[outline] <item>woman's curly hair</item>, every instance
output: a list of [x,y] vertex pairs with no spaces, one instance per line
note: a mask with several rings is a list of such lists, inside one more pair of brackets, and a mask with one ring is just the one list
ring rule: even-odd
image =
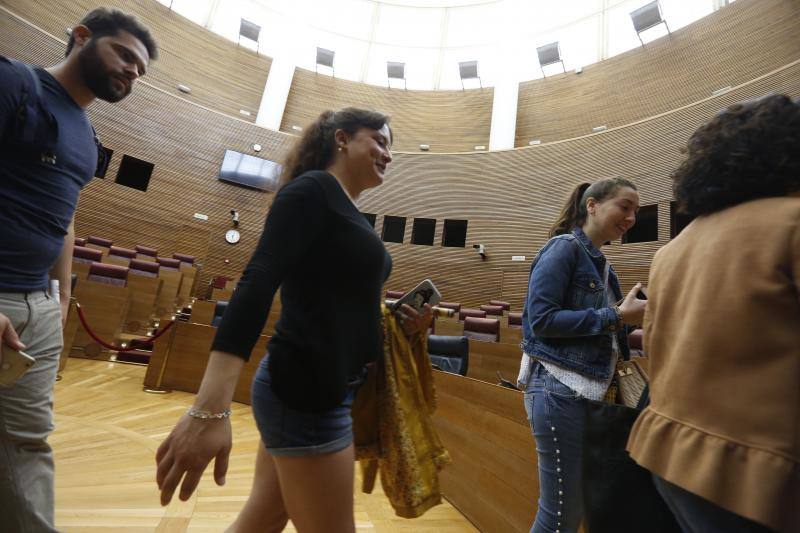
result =
[[[293,147],[285,161],[280,181],[282,186],[306,172],[313,170],[325,170],[333,159],[336,146],[334,134],[337,129],[341,129],[349,135],[354,135],[360,128],[366,128],[378,130],[389,123],[389,116],[376,111],[362,109],[350,107],[335,112],[331,110],[325,111],[309,126],[305,130]],[[393,141],[393,133],[389,127],[390,136]]]
[[709,214],[753,199],[783,196],[800,190],[800,103],[794,102],[787,96],[773,94],[751,101],[736,104],[722,111],[708,123],[700,127],[690,138],[686,150],[687,158],[673,174],[673,191],[681,211],[691,216]]

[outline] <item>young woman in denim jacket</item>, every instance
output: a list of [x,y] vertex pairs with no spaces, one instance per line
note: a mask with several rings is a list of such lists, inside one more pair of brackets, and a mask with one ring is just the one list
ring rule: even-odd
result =
[[617,357],[628,354],[627,325],[641,324],[646,302],[635,297],[642,284],[636,284],[619,306],[615,305],[622,297],[617,276],[600,250],[604,243],[617,239],[634,225],[639,207],[639,196],[633,183],[623,178],[607,178],[591,184],[585,182],[575,188],[550,232],[550,239],[533,260],[523,318],[524,350],[518,382],[525,391],[525,406],[535,439],[538,457],[540,490],[536,519],[531,528],[531,533],[576,532],[583,516],[581,468],[584,410],[586,399],[599,400],[603,398],[611,381]]

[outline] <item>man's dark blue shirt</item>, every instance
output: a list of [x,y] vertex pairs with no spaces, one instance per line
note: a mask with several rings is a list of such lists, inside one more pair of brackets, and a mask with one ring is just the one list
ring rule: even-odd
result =
[[42,84],[41,104],[55,117],[58,124],[58,143],[55,149],[55,162],[48,158],[34,157],[15,148],[11,141],[15,135],[13,121],[23,97],[24,80],[17,68],[4,61],[0,61],[0,292],[22,292],[47,289],[49,273],[61,251],[67,231],[77,205],[80,190],[93,176],[97,163],[97,149],[92,128],[84,110],[74,101],[61,84],[43,69],[34,69]]

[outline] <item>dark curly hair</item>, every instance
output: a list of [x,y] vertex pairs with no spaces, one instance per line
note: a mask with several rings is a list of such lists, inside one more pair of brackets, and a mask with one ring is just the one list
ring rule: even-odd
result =
[[[82,19],[79,24],[86,26],[92,33],[93,39],[99,39],[100,37],[117,35],[121,31],[126,31],[138,39],[145,47],[151,61],[158,58],[158,47],[148,28],[139,21],[132,15],[117,10],[100,7],[93,10]],[[65,53],[65,57],[69,55],[75,44],[74,35],[70,35]]]
[[[389,123],[389,116],[375,111],[350,107],[337,111],[325,111],[309,126],[305,130],[289,154],[284,165],[280,181],[282,186],[297,177],[310,170],[324,170],[332,162],[336,145],[334,134],[337,129],[341,129],[349,135],[354,135],[360,128],[366,128],[378,130]],[[390,127],[390,143],[393,139],[393,134]]]
[[794,102],[787,96],[771,94],[756,100],[736,104],[722,111],[708,123],[702,126],[692,135],[685,150],[687,158],[672,175],[674,195],[681,211],[691,216],[709,214],[753,199],[783,196],[800,190],[800,103]]

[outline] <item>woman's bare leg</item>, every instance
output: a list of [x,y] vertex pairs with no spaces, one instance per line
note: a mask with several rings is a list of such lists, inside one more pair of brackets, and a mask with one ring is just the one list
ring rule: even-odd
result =
[[272,457],[266,450],[264,444],[260,442],[256,460],[255,475],[251,492],[245,506],[235,521],[225,533],[279,533],[286,527],[288,516],[284,504],[275,464]]
[[285,456],[273,456],[277,471],[285,509],[299,533],[353,533],[355,529],[353,512],[354,449],[352,445],[340,451],[324,455],[299,457]]

